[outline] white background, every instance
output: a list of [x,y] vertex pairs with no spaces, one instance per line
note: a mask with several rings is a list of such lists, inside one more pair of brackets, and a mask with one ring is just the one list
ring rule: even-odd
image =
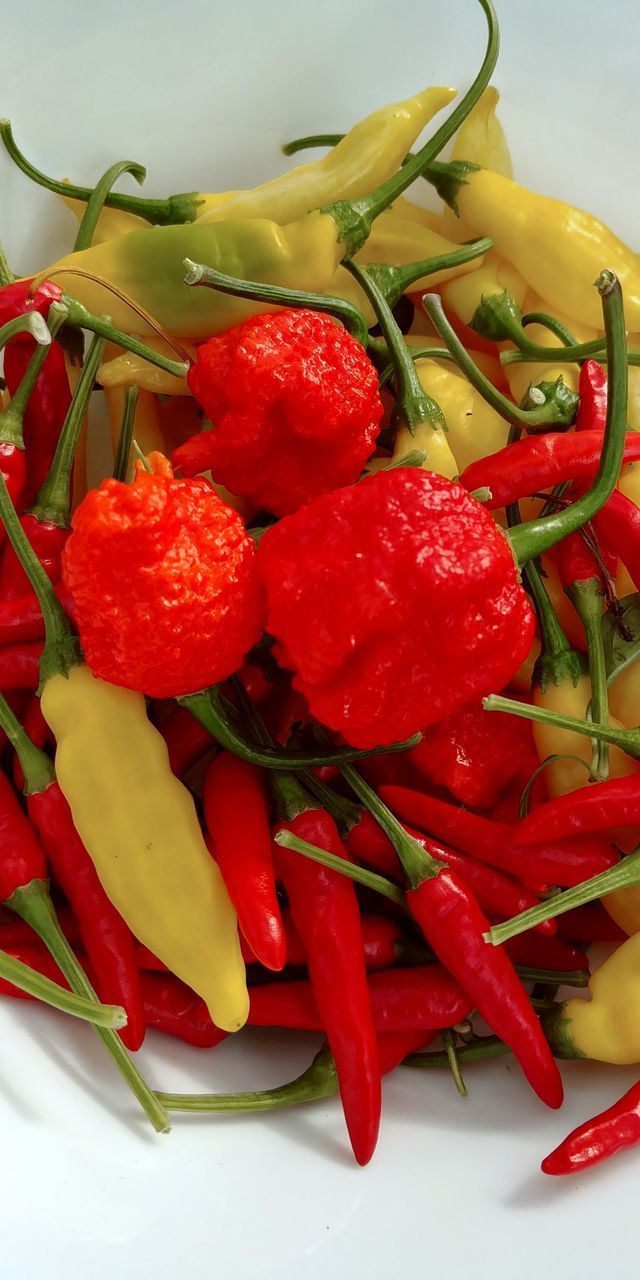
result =
[[[227,1276],[242,1280],[384,1277],[394,1274],[535,1278],[594,1277],[636,1266],[638,1154],[587,1175],[558,1183],[538,1173],[539,1160],[569,1129],[629,1087],[635,1073],[577,1063],[563,1068],[569,1097],[562,1115],[547,1113],[529,1093],[515,1066],[504,1062],[468,1069],[469,1101],[459,1100],[448,1076],[400,1071],[386,1082],[383,1132],[375,1163],[363,1172],[350,1163],[338,1105],[333,1102],[270,1117],[177,1118],[171,1137],[152,1137],[88,1029],[30,1006],[0,1007],[0,1272],[11,1280],[159,1277]],[[467,85],[485,43],[481,15],[471,0],[407,0],[402,6],[374,0],[328,0],[316,7],[287,0],[229,5],[205,0],[91,3],[86,0],[20,0],[3,12],[0,112],[12,117],[17,140],[36,164],[57,176],[92,182],[111,161],[127,156],[148,164],[148,194],[252,184],[279,170],[279,142],[301,133],[343,129],[378,104],[405,96],[430,82]],[[637,56],[640,10],[633,0],[606,5],[588,0],[499,0],[504,45],[496,81],[503,94],[502,112],[520,180],[594,209],[640,249]],[[205,1055],[150,1035],[140,1063],[157,1087],[201,1090],[261,1087],[290,1078],[311,1059],[315,1039],[253,1033]],[[32,187],[0,155],[0,234],[16,271],[33,271],[69,247],[74,223],[53,197]]]

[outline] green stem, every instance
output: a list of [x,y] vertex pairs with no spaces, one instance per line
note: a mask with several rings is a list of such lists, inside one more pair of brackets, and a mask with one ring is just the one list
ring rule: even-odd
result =
[[384,294],[371,274],[353,260],[345,264],[372,304],[393,364],[396,393],[395,413],[399,420],[407,426],[413,436],[420,425],[427,423],[435,430],[446,430],[446,424],[442,412],[437,404],[423,389],[414,362]]
[[511,424],[529,429],[546,425],[568,425],[566,405],[552,398],[538,408],[521,409],[494,387],[493,383],[482,372],[465,348],[446,317],[439,294],[425,294],[422,300],[425,311],[459,367],[472,385],[492,408]]
[[585,736],[621,747],[624,752],[635,758],[640,758],[640,727],[632,729],[620,729],[537,707],[519,702],[497,695],[491,695],[483,700],[484,709],[490,711],[504,711],[538,723],[554,725],[558,728],[571,730]]
[[332,1096],[338,1092],[338,1079],[333,1058],[326,1044],[318,1053],[309,1067],[300,1076],[284,1085],[267,1090],[227,1094],[176,1094],[159,1092],[155,1095],[169,1111],[200,1113],[215,1112],[270,1111],[305,1102]]
[[[203,197],[199,192],[180,193],[164,199],[154,199],[108,192],[104,200],[105,205],[140,217],[160,226],[193,221],[198,215],[198,211],[203,202]],[[9,120],[3,118],[0,122],[0,136],[9,155],[20,170],[35,183],[59,195],[87,202],[91,199],[94,189],[50,178],[32,165],[17,147]]]
[[[23,435],[23,420],[28,403],[50,350],[50,344],[67,319],[67,310],[61,304],[54,302],[50,305],[48,325],[37,312],[31,314],[29,318],[34,322],[30,326],[24,323],[25,317],[18,318],[23,322],[19,327],[16,321],[9,323],[16,325],[16,332],[29,330],[36,339],[37,344],[30,357],[22,379],[8,405],[0,415],[0,439],[13,443],[20,448],[24,448]],[[5,331],[11,325],[7,325],[0,332],[0,339]],[[42,336],[44,330],[46,338]]]
[[369,811],[393,845],[411,889],[417,889],[426,879],[436,877],[446,864],[427,853],[405,830],[399,821],[354,767],[343,763],[340,767],[341,774],[354,792]]
[[126,1027],[127,1019],[125,1011],[121,1006],[97,1003],[94,999],[90,1000],[71,992],[6,952],[0,950],[0,978],[37,1000],[71,1016],[91,1023],[97,1027],[116,1030]]
[[364,315],[354,304],[338,297],[291,289],[284,286],[264,284],[227,275],[211,267],[186,258],[183,263],[187,270],[184,283],[190,286],[204,286],[232,296],[243,297],[273,305],[291,308],[310,309],[330,314],[340,321],[352,336],[366,348],[369,341],[368,327]]
[[618,280],[613,272],[604,270],[596,282],[602,301],[609,365],[607,416],[600,462],[595,479],[585,494],[576,501],[555,514],[526,523],[511,532],[510,539],[516,560],[521,565],[541,554],[563,538],[594,517],[610,496],[617,481],[623,459],[626,430],[628,390],[625,329],[622,294]]
[[189,366],[186,362],[173,360],[151,349],[139,340],[114,327],[107,316],[98,316],[90,312],[77,300],[64,293],[61,299],[68,311],[68,321],[71,325],[88,330],[119,346],[139,356],[149,363],[178,378],[184,378],[188,372]]
[[4,696],[0,693],[0,726],[16,752],[24,777],[23,791],[25,795],[38,794],[45,791],[55,779],[54,767],[49,757],[32,740]]
[[55,674],[67,675],[72,668],[81,663],[80,645],[77,637],[72,633],[68,618],[40,561],[34,552],[14,508],[3,476],[0,471],[0,518],[15,553],[37,597],[43,616],[45,627],[45,645],[40,660],[40,673],[41,687]]
[[386,264],[369,264],[366,271],[384,296],[389,306],[393,308],[412,285],[425,277],[444,270],[454,269],[478,258],[488,252],[493,246],[493,241],[486,236],[472,241],[452,251],[401,266],[393,266]]
[[[608,357],[605,349],[604,340],[599,339],[570,348],[541,348],[545,353],[545,359],[549,364],[566,363],[579,363],[588,358],[596,358],[600,364],[608,364]],[[541,355],[518,350],[506,350],[500,353],[500,361],[502,365],[507,365],[521,363],[540,363]],[[640,366],[640,350],[629,348],[626,354],[627,366],[636,367]]]
[[[603,598],[599,579],[595,577],[586,580],[576,581],[567,590],[567,595],[572,602],[584,626],[587,648],[591,689],[591,706],[590,713],[594,721],[607,726],[609,718],[607,676],[602,627],[602,608]],[[591,778],[595,781],[605,781],[609,775],[609,755],[607,742],[596,740],[591,767]]]
[[[472,1043],[457,1049],[457,1056],[459,1064],[463,1065],[509,1054],[512,1049],[496,1036],[486,1036],[477,1039]],[[423,1053],[415,1053],[408,1056],[402,1065],[412,1068],[425,1069],[445,1068],[449,1066],[449,1060],[446,1051],[432,1051]]]
[[104,348],[104,339],[94,336],[89,348],[62,427],[50,469],[30,510],[40,522],[49,522],[64,530],[70,528],[71,512],[71,480],[75,456],[86,412],[94,387],[95,377],[101,361]]
[[46,322],[39,312],[31,311],[12,318],[0,328],[0,350],[2,350],[11,339],[20,334],[28,334],[33,337],[36,342],[43,347],[46,355],[51,341],[50,330]]
[[515,916],[501,924],[493,926],[484,936],[486,941],[498,945],[524,932],[538,924],[554,918],[575,908],[589,903],[613,892],[640,884],[640,847],[615,866]]
[[[577,345],[573,334],[556,318],[547,313],[537,312],[530,312],[522,317],[523,331],[528,324],[537,324],[547,328],[550,332],[560,340],[565,347],[573,347]],[[529,348],[534,348],[537,344],[531,343],[524,331],[524,340]],[[548,356],[552,357],[553,348],[546,348],[539,346],[539,350],[546,351]]]
[[471,327],[482,336],[492,341],[498,342],[511,341],[520,349],[545,360],[552,356],[556,349],[531,342],[524,325],[532,323],[542,324],[557,336],[565,346],[575,346],[575,340],[566,328],[552,317],[544,313],[530,313],[524,318],[519,306],[507,289],[482,296],[470,323]]
[[[75,993],[97,1003],[97,997],[84,971],[78,962],[58,923],[45,882],[35,880],[16,890],[7,904],[33,928],[45,944]],[[136,1097],[157,1132],[168,1132],[170,1127],[169,1117],[133,1063],[119,1037],[111,1030],[96,1026],[96,1031],[129,1087]]]
[[346,135],[339,133],[323,133],[325,134],[308,135],[288,142],[282,145],[281,150],[285,156],[291,156],[300,151],[312,148],[335,147]]
[[112,188],[123,173],[130,173],[140,185],[146,178],[146,168],[136,162],[122,161],[114,164],[107,169],[94,188],[90,196],[83,216],[80,223],[74,245],[74,252],[79,252],[91,246],[98,222],[108,196]]
[[0,242],[0,289],[13,283],[15,278],[13,273],[10,267],[2,244]]
[[341,795],[316,777],[312,770],[298,770],[297,775],[308,792],[314,796],[333,818],[343,834],[347,834],[358,822],[362,814],[362,808],[346,797]]
[[488,33],[486,52],[481,66],[470,88],[430,140],[394,175],[368,195],[352,202],[341,201],[325,207],[325,211],[335,220],[340,240],[345,244],[345,257],[352,257],[366,241],[373,221],[414,182],[433,161],[459,128],[474,107],[489,83],[495,67],[499,50],[499,31],[492,0],[479,0],[487,21]]
[[468,1092],[462,1074],[455,1033],[449,1029],[445,1029],[442,1034],[442,1041],[444,1049],[444,1053],[449,1067],[451,1071],[458,1094],[464,1098],[468,1098]]
[[113,469],[113,478],[122,482],[126,481],[133,438],[135,416],[139,391],[139,387],[131,385],[127,388]]
[[309,858],[309,859],[340,873],[377,893],[402,906],[406,906],[405,894],[403,890],[385,877],[322,849],[298,837],[291,832],[282,830],[273,837],[279,845]]
[[363,751],[348,747],[339,747],[306,751],[283,751],[276,748],[257,745],[247,741],[234,726],[225,710],[221,692],[217,685],[208,690],[178,698],[178,702],[191,712],[223,748],[260,767],[288,771],[346,762],[374,755],[403,752],[420,742],[420,735],[416,735],[402,743]]

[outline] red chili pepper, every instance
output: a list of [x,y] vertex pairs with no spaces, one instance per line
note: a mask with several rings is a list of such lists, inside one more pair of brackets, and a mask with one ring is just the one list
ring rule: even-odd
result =
[[[24,503],[29,503],[38,491],[50,468],[62,426],[71,401],[71,396],[64,352],[59,343],[53,340],[31,394],[23,418],[23,432],[27,475],[23,498]],[[8,390],[13,396],[25,374],[35,346],[35,339],[20,337],[11,340],[5,349],[4,362],[4,374]]]
[[144,1004],[144,1015],[147,1028],[171,1035],[197,1048],[212,1048],[226,1038],[228,1033],[217,1028],[211,1020],[206,1005],[192,990],[173,975],[143,972],[141,982]]
[[[584,431],[578,434],[551,432],[541,435],[531,435],[506,446],[497,452],[469,465],[461,474],[460,483],[471,492],[479,488],[489,487],[491,496],[484,505],[487,509],[492,510],[508,505],[525,497],[568,481],[584,482],[593,479],[599,465],[603,436],[600,431]],[[624,450],[624,463],[640,460],[640,432],[627,432]]]
[[220,752],[207,768],[202,794],[205,822],[212,841],[210,848],[220,868],[228,891],[237,913],[240,928],[259,961],[268,969],[281,971],[286,961],[286,942],[276,889],[267,799],[261,771],[251,764],[227,752]]
[[589,971],[589,962],[587,956],[577,948],[572,946],[562,938],[554,937],[545,937],[532,930],[509,939],[503,945],[513,964],[548,970],[573,972],[579,970]]
[[85,658],[94,675],[160,699],[195,692],[231,675],[261,633],[264,607],[254,560],[253,544],[239,516],[223,503],[205,480],[176,480],[162,455],[152,454],[153,473],[147,473],[140,463],[132,485],[108,479],[89,492],[73,515],[73,531],[63,553],[63,577],[72,597]]
[[485,509],[456,484],[440,476],[414,468],[398,468],[380,472],[353,486],[322,496],[269,529],[259,543],[257,561],[267,593],[269,633],[276,637],[275,657],[295,673],[293,681],[320,722],[341,733],[350,745],[367,748],[400,741],[488,690],[504,686],[529,652],[534,625],[530,604],[519,583],[511,549]]
[[44,280],[31,293],[32,278],[18,280],[0,288],[0,326],[21,315],[35,310],[46,319],[52,302],[60,302],[62,298],[62,289],[51,281]]
[[[558,566],[560,578],[563,587],[566,591],[570,591],[576,583],[582,583],[594,580],[599,591],[602,587],[602,572],[593,553],[579,532],[566,536],[558,545]],[[601,612],[603,605],[603,601],[601,597]]]
[[[36,693],[27,694],[28,702],[22,714],[14,704],[10,694],[6,699],[20,721],[26,734],[36,746],[42,749],[53,741],[53,735],[42,713],[40,699]],[[13,781],[18,790],[22,791],[24,784],[24,777],[18,756],[14,753],[13,766]]]
[[141,993],[132,935],[102,888],[93,864],[75,828],[68,803],[58,784],[51,761],[30,739],[7,705],[0,702],[0,720],[18,755],[24,776],[24,787],[29,823],[20,809],[8,783],[14,803],[7,810],[10,821],[15,822],[15,809],[20,814],[21,824],[31,835],[33,847],[40,851],[40,872],[28,878],[45,880],[47,874],[44,854],[78,921],[82,940],[96,975],[100,997],[108,1002],[122,1004],[127,1013],[127,1025],[120,1033],[124,1043],[131,1049],[139,1048],[144,1036],[144,1022]]
[[360,343],[327,315],[311,311],[286,309],[256,316],[201,345],[188,375],[189,387],[214,428],[199,432],[173,452],[174,466],[188,476],[208,470],[233,493],[248,496],[256,507],[282,515],[292,512],[319,495],[356,480],[374,449],[383,410],[376,370]]
[[27,689],[36,690],[40,684],[39,668],[40,658],[43,648],[42,642],[25,642],[14,644],[0,648],[0,692],[5,693],[9,690],[18,689]]
[[[0,600],[0,648],[23,641],[42,639],[44,635],[44,624],[41,610],[35,596],[31,594],[11,601]],[[71,602],[65,589],[60,585],[55,591],[67,612],[71,617]]]
[[[50,580],[56,584],[60,581],[62,552],[69,535],[69,530],[61,527],[49,520],[41,520],[36,514],[28,513],[21,517],[21,524],[34,551],[40,560]],[[4,549],[0,566],[0,596],[3,601],[28,598],[30,594],[35,599],[25,574],[11,546],[7,543]]]
[[[343,876],[277,847],[277,863],[289,900],[291,916],[303,942],[313,991],[336,1065],[345,1117],[356,1160],[365,1165],[371,1158],[377,1141],[381,1106],[380,1074],[370,995],[367,985],[360,915],[354,887]],[[334,853],[348,858],[334,821],[325,810],[310,807],[303,791],[287,779],[279,778],[279,798],[283,803],[289,819],[277,829],[288,829],[298,836]]]
[[594,520],[597,533],[601,536],[605,545],[614,550],[626,567],[636,587],[640,590],[640,510],[633,501],[620,491],[616,489]]
[[407,753],[405,760],[433,785],[446,788],[457,800],[474,809],[487,809],[495,804],[508,784],[531,754],[533,747],[531,724],[516,717],[486,712],[479,700],[467,704],[434,725],[429,726],[424,730],[421,742]]
[[[551,830],[543,823],[538,823],[536,839],[523,843],[523,833],[530,822],[549,806],[543,804],[524,822],[512,826],[494,822],[421,793],[398,787],[382,787],[379,796],[398,816],[484,862],[488,862],[528,885],[558,884],[562,887],[571,887],[607,869],[618,861],[618,856],[611,847],[600,841],[560,840],[558,832]],[[571,801],[577,793],[566,800]]]
[[552,1175],[562,1175],[580,1172],[640,1143],[640,1082],[636,1082],[622,1097],[606,1110],[574,1129],[555,1150],[542,1161],[541,1168],[543,1172]]
[[581,431],[593,429],[603,430],[606,422],[607,402],[607,390],[608,382],[606,370],[597,360],[587,360],[581,365],[579,380],[579,390],[580,400],[575,423],[575,431]]
[[518,841],[528,848],[542,839],[559,840],[584,834],[610,830],[620,827],[636,826],[640,821],[640,781],[637,774],[588,785],[564,796],[549,801],[528,815],[516,828]]
[[[35,930],[23,919],[13,917],[0,923],[0,949],[16,954],[17,950],[21,952],[26,948],[42,949],[47,956],[48,954]],[[70,909],[64,905],[58,907],[56,912],[59,924],[67,940],[72,946],[77,947],[80,942],[80,932],[78,924]]]
[[181,778],[206,754],[215,746],[215,741],[209,733],[189,711],[181,706],[177,706],[157,728],[164,739],[168,750],[170,767],[175,775]]
[[[35,942],[17,940],[15,945],[8,945],[5,949],[7,953],[26,964],[31,968],[63,987],[69,990],[69,982],[58,966],[49,952],[35,935]],[[0,995],[18,999],[31,1000],[36,998],[16,987],[5,979],[0,978]]]
[[595,903],[591,903],[573,909],[557,917],[558,932],[562,937],[579,942],[625,941],[627,936],[625,932],[615,922],[602,907]]

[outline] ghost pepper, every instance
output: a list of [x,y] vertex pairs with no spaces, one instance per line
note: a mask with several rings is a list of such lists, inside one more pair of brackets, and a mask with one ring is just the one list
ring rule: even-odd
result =
[[176,480],[164,456],[151,454],[152,472],[147,472],[140,462],[131,486],[108,478],[87,494],[73,516],[72,531],[63,555],[63,577],[71,595],[86,662],[96,677],[152,697],[165,698],[200,690],[234,672],[260,635],[264,606],[254,563],[253,545],[238,514],[224,504],[205,479]]
[[187,376],[188,386],[214,426],[183,443],[172,455],[175,467],[188,476],[207,469],[233,493],[249,497],[256,507],[284,516],[320,494],[355,481],[373,451],[382,413],[376,370],[359,342],[327,315],[307,310],[287,310],[256,316],[201,345]]

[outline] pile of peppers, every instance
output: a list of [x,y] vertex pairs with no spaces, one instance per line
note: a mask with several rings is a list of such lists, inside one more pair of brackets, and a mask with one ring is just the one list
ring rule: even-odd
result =
[[[286,154],[317,147],[323,154],[252,190],[147,198],[114,190],[124,173],[144,180],[142,165],[115,162],[91,189],[47,177],[19,149],[9,121],[0,122],[3,146],[27,177],[62,197],[79,221],[69,254],[18,279],[0,250],[0,339],[4,371],[0,416],[0,986],[6,996],[40,1001],[91,1024],[156,1131],[168,1132],[171,1113],[275,1110],[339,1094],[354,1158],[365,1166],[377,1147],[384,1075],[400,1066],[448,1070],[463,1097],[470,1065],[512,1053],[540,1102],[557,1110],[564,1099],[559,1059],[640,1064],[640,726],[640,420],[634,382],[640,358],[639,259],[594,217],[515,183],[491,85],[500,38],[491,0],[477,0],[488,30],[485,57],[471,86],[422,146],[420,134],[456,93],[438,86],[376,111],[343,136],[320,134],[287,143]],[[323,1044],[302,1076],[263,1092],[179,1096],[150,1087],[133,1056],[151,1031],[209,1050],[247,1025],[321,1033]],[[640,1141],[639,1084],[542,1160],[545,1174],[573,1174]],[[88,427],[102,395],[112,424],[113,472],[96,477]],[[420,181],[441,197],[440,209],[422,207]],[[607,949],[593,973],[590,946]]]

